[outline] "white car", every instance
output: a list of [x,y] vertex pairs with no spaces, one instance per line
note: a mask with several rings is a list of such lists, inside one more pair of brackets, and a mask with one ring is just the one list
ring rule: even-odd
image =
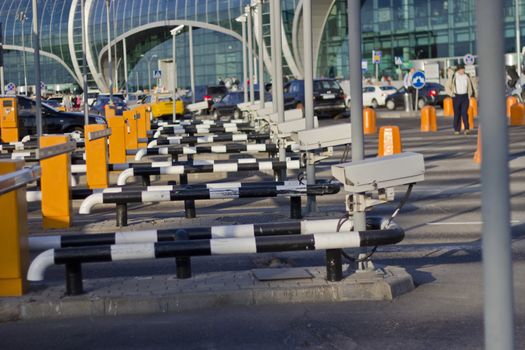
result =
[[363,106],[377,108],[381,106],[385,106],[385,101],[387,96],[396,92],[398,90],[393,86],[375,86],[369,85],[371,86],[363,86]]

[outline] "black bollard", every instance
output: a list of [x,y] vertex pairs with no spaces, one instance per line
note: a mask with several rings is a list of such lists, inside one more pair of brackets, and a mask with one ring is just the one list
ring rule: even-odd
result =
[[142,177],[141,175],[142,185],[143,187],[147,187],[151,185],[150,176],[148,175],[143,175]]
[[[176,273],[178,279],[186,279],[191,278],[192,274],[191,267],[191,257],[176,257]],[[184,230],[177,230],[175,233],[175,241],[182,241],[189,240],[189,234]]]
[[128,226],[128,221],[127,204],[125,203],[118,203],[116,206],[116,226],[119,227],[123,227]]
[[66,296],[73,296],[80,295],[84,293],[83,289],[82,272],[81,264],[74,262],[65,264],[66,282]]
[[342,268],[342,264],[341,249],[331,249],[326,251],[326,262],[327,276],[327,280],[333,282],[341,281],[343,277]]
[[290,199],[290,218],[293,219],[300,219],[302,218],[302,214],[301,209],[302,211],[301,202],[301,197],[299,196],[291,196]]

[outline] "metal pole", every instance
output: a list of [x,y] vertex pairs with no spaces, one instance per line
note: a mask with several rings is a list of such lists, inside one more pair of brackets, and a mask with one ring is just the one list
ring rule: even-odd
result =
[[[285,122],[284,115],[284,104],[283,81],[282,56],[282,42],[281,19],[282,15],[281,6],[281,0],[272,0],[273,4],[275,32],[274,30],[275,47],[274,62],[276,72],[274,84],[276,85],[276,100],[277,106],[278,120],[279,124]],[[283,162],[286,158],[286,151],[284,147],[279,147],[279,160]]]
[[249,70],[248,68],[249,76],[249,84],[250,102],[253,106],[255,100],[254,89],[254,75],[253,68],[254,70],[253,43],[253,33],[252,14],[251,7],[247,5],[246,9],[247,17],[247,23],[248,31],[247,29],[248,37],[248,60]]
[[151,84],[151,57],[147,59],[148,65],[148,84],[149,94],[151,94],[152,85]]
[[110,19],[110,1],[112,0],[106,0],[106,6],[107,28],[108,50],[108,73],[109,83],[110,105],[113,105],[113,74],[112,59],[111,42]]
[[23,61],[24,79],[25,95],[28,96],[28,92],[27,73],[27,63],[25,45],[25,36],[24,29],[25,17],[22,21],[21,19],[22,29],[22,41]]
[[248,78],[248,70],[247,58],[246,29],[246,19],[244,16],[241,20],[242,26],[242,38],[243,60],[243,81],[244,99],[244,103],[248,102],[248,84],[247,86]]
[[173,37],[172,42],[172,56],[173,68],[173,72],[172,76],[173,82],[172,86],[173,86],[172,98],[173,102],[173,115],[172,119],[175,124],[176,120],[176,97],[177,75],[176,54],[176,33],[172,34]]
[[39,17],[38,5],[37,0],[32,0],[33,20],[33,39],[34,53],[35,75],[35,82],[36,104],[36,121],[37,137],[40,137],[42,134],[42,123],[41,100],[41,88],[40,81],[41,83],[40,60],[40,48],[39,25]]
[[190,65],[191,86],[192,96],[192,102],[195,103],[196,96],[195,95],[195,74],[194,63],[193,42],[193,27],[189,25],[189,45]]
[[128,71],[127,52],[127,45],[126,38],[123,38],[123,49],[124,69],[124,73],[125,87],[125,91],[126,97],[129,93],[128,78]]
[[4,54],[3,47],[4,43],[3,38],[3,26],[1,22],[0,23],[0,91],[1,95],[5,95],[5,89],[4,68]]
[[271,69],[272,85],[272,107],[273,113],[278,113],[277,102],[276,84],[277,68],[275,57],[276,55],[277,49],[276,47],[277,25],[275,21],[275,14],[274,4],[273,0],[270,0],[270,22],[271,44],[271,55],[272,65]]
[[[114,71],[114,80],[115,90],[119,92],[118,71],[119,67],[118,54],[117,50],[118,48],[116,41],[114,47],[113,45],[114,57],[115,68]],[[116,37],[117,35],[117,21],[115,15],[115,7],[114,5],[112,9],[110,5],[110,7],[111,15],[113,23],[113,33]],[[110,47],[110,53],[111,51],[111,45]]]
[[504,90],[504,53],[503,0],[477,0],[477,44],[479,61],[480,91],[480,119],[482,127],[482,151],[483,159],[481,168],[482,188],[482,216],[484,220],[482,232],[482,247],[484,282],[484,311],[485,349],[514,349],[514,306],[510,216],[510,201],[508,151],[508,134]]
[[[305,109],[306,129],[309,130],[314,128],[314,114],[313,91],[313,59],[312,36],[312,0],[303,0],[303,37],[304,41],[303,45],[304,49],[303,59],[304,63],[304,80],[305,102]],[[307,184],[316,184],[315,165],[308,160],[306,168]],[[316,196],[309,195],[307,199],[307,204],[306,208],[307,214],[316,210]]]
[[521,78],[522,72],[521,65],[522,61],[521,54],[521,43],[520,16],[520,0],[515,0],[515,16],[516,38],[516,42],[517,64],[517,72],[520,79],[518,81],[519,90],[521,91]]
[[81,14],[82,20],[81,19],[82,32],[82,62],[83,84],[83,100],[84,124],[87,125],[89,124],[88,97],[87,61],[86,57],[87,39],[86,21],[85,14],[85,0],[81,0]]
[[263,1],[259,0],[257,4],[258,33],[259,41],[259,59],[258,63],[259,71],[259,94],[260,108],[263,109],[265,105],[265,95],[264,72],[264,48],[263,25],[263,14],[262,16],[263,8]]
[[[352,97],[351,109],[352,133],[352,145],[351,150],[352,161],[364,160],[364,141],[363,120],[362,115],[363,111],[362,84],[362,70],[361,63],[362,59],[361,16],[361,2],[357,0],[348,0],[348,16],[349,38],[349,56],[350,82]],[[366,216],[365,212],[358,211],[354,211],[353,215],[355,230],[366,230]],[[356,196],[362,196],[360,193]]]

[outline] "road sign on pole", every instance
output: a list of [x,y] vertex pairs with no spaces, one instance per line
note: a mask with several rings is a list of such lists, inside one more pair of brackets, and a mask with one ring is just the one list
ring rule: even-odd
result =
[[463,60],[466,66],[467,65],[474,65],[475,61],[475,57],[471,54],[469,53],[464,56]]
[[15,94],[16,94],[16,85],[13,83],[11,82],[7,84],[6,89],[6,94],[10,95]]
[[416,71],[413,75],[411,81],[412,87],[416,89],[416,96],[414,104],[415,105],[415,109],[416,113],[418,111],[419,97],[419,90],[423,88],[425,85],[426,81],[426,77],[424,72],[420,71]]
[[154,70],[153,75],[154,79],[161,79],[162,77],[162,71],[160,70]]

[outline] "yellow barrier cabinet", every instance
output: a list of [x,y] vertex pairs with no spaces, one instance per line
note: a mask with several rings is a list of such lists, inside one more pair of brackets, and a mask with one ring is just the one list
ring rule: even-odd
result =
[[[0,297],[13,296],[21,296],[26,288],[25,278],[25,274],[29,265],[28,240],[27,215],[26,188],[21,188],[0,196],[0,222],[2,222],[2,232],[0,235]],[[0,175],[4,175],[22,169],[24,165],[24,161],[14,161],[0,160]]]
[[[41,180],[43,225],[45,229],[66,228],[70,227],[71,223],[72,206],[70,189],[71,157],[68,153],[49,158],[41,161]],[[66,135],[54,135],[52,136],[42,136],[40,139],[40,148],[43,148],[66,143],[70,140]]]
[[18,106],[16,97],[5,97],[0,99],[0,106],[1,104],[0,113],[1,141],[6,143],[11,142],[15,142],[19,141],[18,116]]
[[84,133],[85,137],[86,167],[87,184],[90,189],[100,189],[109,187],[108,162],[108,153],[107,138],[103,137],[95,140],[90,140],[90,133],[106,130],[106,125],[92,124],[87,126],[86,124]]
[[125,131],[125,125],[124,118],[115,116],[106,118],[108,123],[108,127],[112,130],[112,134],[109,138],[109,160],[110,164],[121,164],[126,162],[126,154]]
[[[145,110],[143,114],[141,109],[136,109],[132,111],[138,118],[137,121],[137,134],[139,139],[143,139],[147,138],[147,134],[146,115]],[[147,143],[140,143],[139,142],[138,147],[142,148],[146,148],[147,147]]]
[[132,111],[125,111],[123,115],[124,115],[125,125],[125,132],[126,150],[134,150],[138,149],[138,142],[137,125],[138,125],[135,113]]

